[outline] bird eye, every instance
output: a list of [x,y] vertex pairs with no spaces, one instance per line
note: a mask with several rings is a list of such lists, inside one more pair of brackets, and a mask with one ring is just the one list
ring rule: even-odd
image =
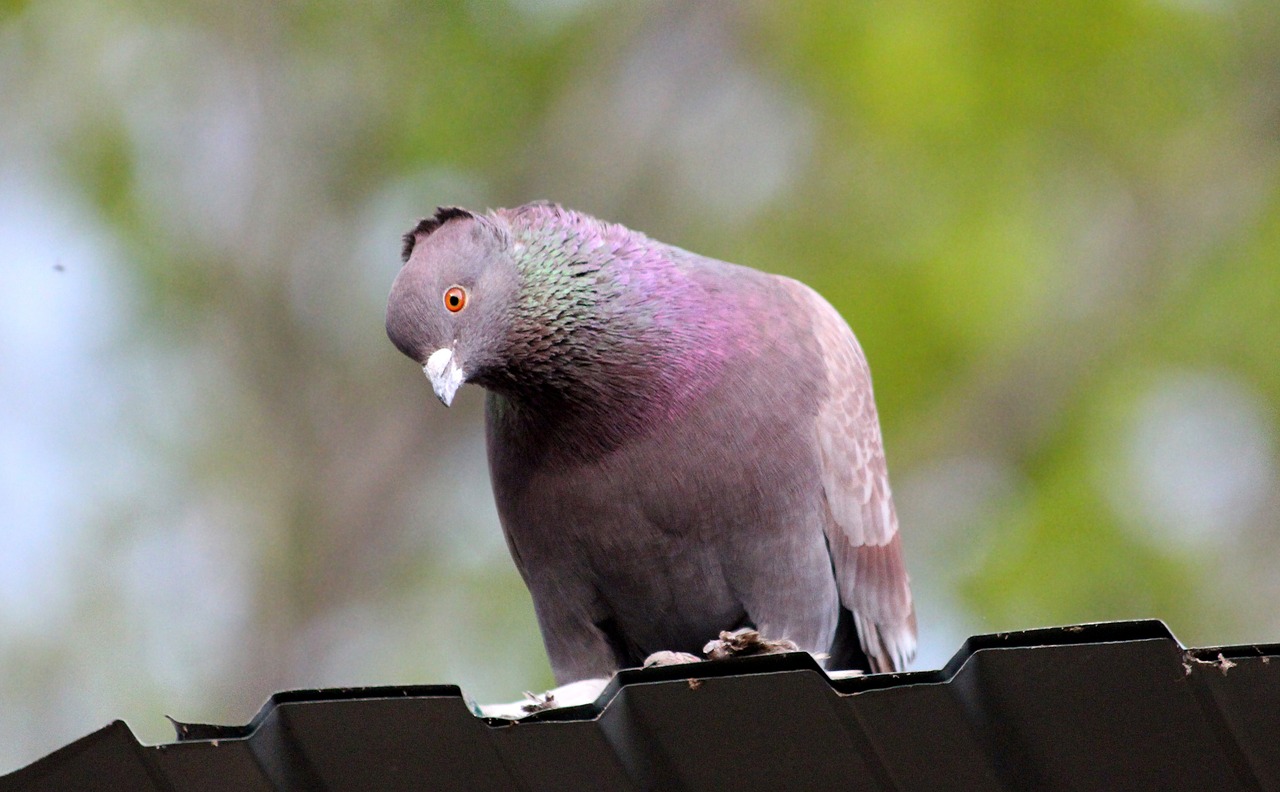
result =
[[456,312],[460,311],[465,307],[467,300],[467,293],[461,286],[452,286],[444,293],[444,303],[446,308],[451,312]]

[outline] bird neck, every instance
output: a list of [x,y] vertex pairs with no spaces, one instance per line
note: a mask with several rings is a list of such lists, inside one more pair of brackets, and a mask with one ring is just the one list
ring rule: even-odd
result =
[[607,449],[687,413],[719,376],[724,330],[722,320],[678,259],[685,254],[618,226],[575,218],[574,222],[555,225],[554,244],[547,244],[548,229],[535,227],[512,235],[515,258],[524,281],[506,356],[511,363],[486,375],[481,384],[492,392],[491,415],[508,432],[576,446],[579,456]]

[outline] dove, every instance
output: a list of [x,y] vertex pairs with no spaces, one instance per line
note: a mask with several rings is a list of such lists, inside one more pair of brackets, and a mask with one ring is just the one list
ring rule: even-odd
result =
[[693,653],[724,631],[749,629],[822,657],[830,670],[902,671],[915,655],[917,624],[867,361],[849,325],[824,298],[796,280],[709,258],[555,204],[540,202],[484,212],[442,206],[403,237],[403,266],[387,299],[386,330],[395,347],[422,366],[438,399],[449,406],[464,383],[484,388],[487,453],[494,497],[509,551],[529,590],[552,669],[559,684],[608,676],[657,652]]

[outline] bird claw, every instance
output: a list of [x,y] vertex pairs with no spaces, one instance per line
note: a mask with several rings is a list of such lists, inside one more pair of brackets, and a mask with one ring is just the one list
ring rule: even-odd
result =
[[701,662],[702,658],[686,652],[664,650],[653,653],[646,658],[643,663],[643,668],[678,665]]
[[791,652],[799,651],[798,644],[788,639],[775,640],[762,638],[757,630],[748,627],[733,631],[722,631],[717,639],[710,641],[703,647],[703,651],[709,660],[719,660],[734,657]]
[[[781,653],[800,651],[796,643],[787,639],[772,640],[762,638],[757,630],[749,628],[744,628],[736,630],[720,632],[718,638],[707,643],[703,648],[707,660],[720,660],[734,657]],[[687,652],[664,650],[650,654],[643,662],[643,668],[671,666],[702,662],[703,658]]]

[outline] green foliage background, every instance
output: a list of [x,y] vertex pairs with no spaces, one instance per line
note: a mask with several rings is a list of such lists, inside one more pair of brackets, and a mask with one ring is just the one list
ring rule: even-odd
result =
[[441,3],[49,2],[0,5],[0,305],[5,375],[0,380],[0,575],[0,770],[19,765],[118,716],[148,740],[166,739],[165,712],[185,720],[244,722],[272,690],[305,686],[454,681],[483,701],[551,683],[527,596],[505,553],[487,487],[477,392],[446,413],[382,334],[383,299],[397,269],[398,235],[439,203],[497,207],[545,197],[643,230],[681,247],[807,280],[849,318],[871,360],[922,623],[922,666],[939,666],[969,633],[1103,619],[1161,617],[1190,644],[1280,640],[1277,433],[1280,381],[1280,14],[1265,0],[1188,0],[714,3],[505,0]]

